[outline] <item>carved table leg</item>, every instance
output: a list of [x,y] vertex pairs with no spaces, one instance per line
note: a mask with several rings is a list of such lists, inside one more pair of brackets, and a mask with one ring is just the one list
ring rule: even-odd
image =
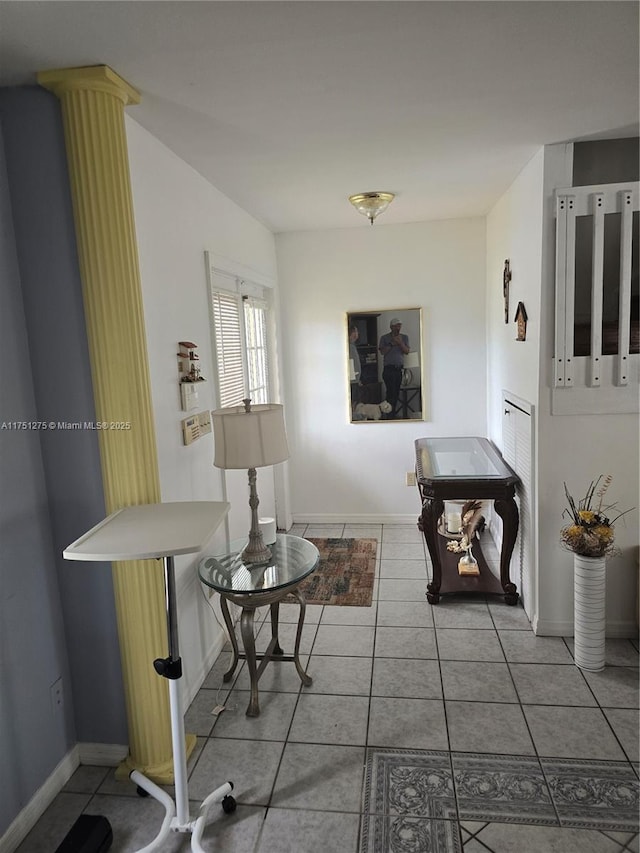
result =
[[433,579],[427,586],[427,599],[430,604],[438,604],[440,597],[439,593],[442,577],[442,571],[437,540],[437,523],[444,509],[444,502],[437,498],[426,498],[423,503],[422,513],[419,524],[424,534],[433,567]]
[[501,517],[503,524],[503,536],[500,557],[500,579],[505,595],[505,602],[510,605],[516,605],[519,598],[516,585],[510,579],[510,562],[517,536],[519,519],[517,505],[514,498],[504,500],[494,500],[494,507],[497,513]]
[[306,609],[306,603],[304,597],[297,589],[290,593],[296,600],[300,607],[300,611],[295,641],[294,652],[294,662],[299,676],[303,684],[306,686],[312,685],[312,679],[301,666],[299,659],[299,650]]
[[279,602],[275,602],[270,605],[271,625],[271,629],[272,639],[275,640],[274,646],[272,650],[272,655],[283,655],[283,651],[279,644],[278,634],[279,616]]
[[239,657],[239,652],[233,624],[230,615],[226,598],[221,595],[220,600],[222,613],[228,633],[230,642],[232,646],[233,655],[230,667],[223,675],[223,681],[228,682],[232,677],[237,665]]
[[250,701],[246,713],[247,716],[258,716],[260,712],[258,698],[257,672],[255,642],[253,629],[254,619],[254,610],[249,608],[243,609],[241,619],[241,633],[245,652],[246,660],[249,671],[251,692]]

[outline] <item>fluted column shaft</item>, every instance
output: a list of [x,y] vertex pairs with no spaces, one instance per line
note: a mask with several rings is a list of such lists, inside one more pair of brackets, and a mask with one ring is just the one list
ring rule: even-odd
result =
[[[124,106],[139,102],[138,93],[107,66],[46,71],[38,75],[38,82],[55,93],[61,101],[77,239],[97,421],[126,427],[101,429],[98,433],[105,500],[108,513],[124,506],[160,502],[160,488],[146,346],[146,341],[124,119]],[[129,732],[129,753],[125,769],[138,769],[158,782],[172,781],[171,734],[167,684],[153,671],[153,659],[167,655],[167,634],[164,599],[163,568],[161,561],[113,562],[113,576]]]

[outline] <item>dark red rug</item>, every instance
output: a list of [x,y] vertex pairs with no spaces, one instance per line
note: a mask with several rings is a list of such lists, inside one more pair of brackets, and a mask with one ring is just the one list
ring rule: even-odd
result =
[[314,573],[301,584],[299,588],[304,595],[307,604],[324,604],[346,606],[371,606],[375,574],[377,539],[328,538],[318,539],[306,537],[318,548],[320,555],[319,565]]

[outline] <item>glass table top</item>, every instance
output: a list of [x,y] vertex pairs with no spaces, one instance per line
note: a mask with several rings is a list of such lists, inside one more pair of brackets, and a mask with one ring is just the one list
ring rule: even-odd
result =
[[247,543],[247,539],[232,543],[229,555],[209,556],[202,559],[198,567],[199,578],[206,584],[221,593],[238,594],[249,594],[276,590],[296,584],[312,573],[317,566],[319,558],[318,550],[312,543],[299,537],[278,533],[275,544],[269,545],[272,555],[271,559],[265,563],[253,564],[244,563],[241,557],[241,552]]
[[427,480],[452,479],[501,479],[512,477],[513,473],[491,443],[486,438],[470,437],[447,437],[443,438],[418,438],[415,443],[418,478]]

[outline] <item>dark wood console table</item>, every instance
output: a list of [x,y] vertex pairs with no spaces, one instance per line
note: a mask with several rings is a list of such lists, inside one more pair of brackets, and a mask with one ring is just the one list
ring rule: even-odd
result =
[[[424,534],[433,565],[433,578],[427,587],[427,598],[430,604],[438,604],[441,594],[460,592],[504,595],[506,604],[515,605],[519,597],[516,586],[510,579],[509,566],[517,535],[519,519],[514,490],[520,479],[505,462],[499,452],[488,439],[477,437],[455,437],[451,438],[422,438],[415,441],[417,483],[422,500],[422,511],[417,524]],[[443,513],[445,501],[474,500],[492,500],[496,512],[502,519],[503,533],[500,557],[500,579],[496,578],[488,567],[478,544],[474,541],[473,552],[479,564],[480,576],[459,576],[457,566],[460,555],[447,550],[447,539],[438,532],[438,523]]]

